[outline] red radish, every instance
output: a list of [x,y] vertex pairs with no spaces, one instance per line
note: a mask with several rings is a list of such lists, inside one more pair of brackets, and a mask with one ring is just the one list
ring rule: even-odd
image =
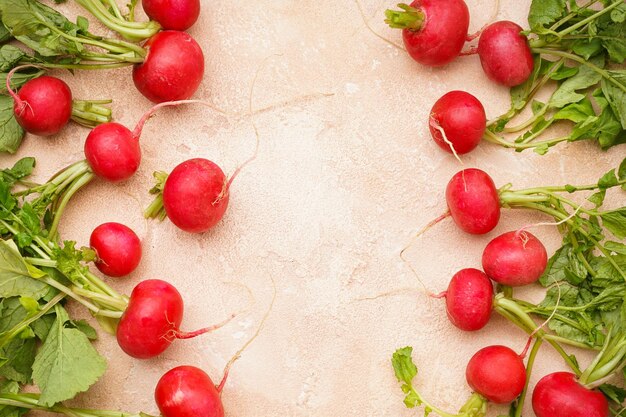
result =
[[522,34],[523,28],[511,21],[498,21],[488,26],[483,30],[478,43],[478,52],[483,69],[488,78],[500,84],[511,87],[521,84],[527,80],[533,71],[534,64],[532,54],[526,37]]
[[234,314],[222,323],[190,332],[180,332],[180,325],[182,321],[184,309],[182,297],[178,291],[170,284],[161,280],[153,279],[140,282],[132,291],[128,304],[120,320],[116,333],[118,343],[122,350],[134,358],[145,359],[154,357],[165,351],[175,339],[188,339],[214,330],[222,326],[236,316]]
[[424,65],[436,67],[446,65],[458,56],[465,43],[469,24],[469,13],[466,3],[462,0],[415,0],[408,7],[405,3],[397,5],[405,11],[402,12],[387,10],[386,14],[387,18],[386,22],[393,28],[402,28],[404,44],[410,56],[416,61]]
[[87,160],[93,172],[99,177],[111,182],[118,182],[126,180],[132,176],[138,169],[141,161],[141,150],[139,144],[139,137],[123,125],[114,122],[110,122],[98,126],[91,131],[87,137],[84,147],[84,152]]
[[520,286],[529,284],[537,281],[546,269],[548,259],[546,249],[539,239],[529,232],[523,230],[507,232],[493,239],[485,248],[482,258],[482,263],[485,273],[493,280],[501,284],[509,286]]
[[87,160],[93,172],[99,177],[111,182],[120,182],[128,179],[138,170],[141,160],[141,152],[139,141],[145,123],[160,107],[175,106],[185,104],[198,103],[207,105],[209,104],[198,100],[181,100],[161,103],[154,106],[145,113],[137,124],[133,131],[118,123],[112,122],[99,125],[90,132],[85,142],[84,151]]
[[476,353],[470,360],[466,369],[466,375],[467,381],[472,389],[493,403],[502,404],[509,403],[516,399],[523,391],[526,381],[526,370],[522,358],[513,350],[504,346],[496,345],[483,348]]
[[583,386],[578,383],[574,374],[567,372],[557,372],[545,376],[537,383],[534,389],[532,397],[532,403],[533,409],[537,417],[609,417],[609,406],[606,397],[600,392],[595,390],[591,390]]
[[163,29],[182,31],[186,30],[192,26],[198,19],[200,12],[200,0],[142,0],[143,11],[153,20],[159,23]]
[[483,328],[488,322],[490,318],[492,310],[494,293],[492,284],[488,277],[481,271],[472,268],[468,268],[460,271],[455,274],[452,279],[445,294],[447,314],[451,322],[457,327],[462,330],[469,331],[474,331]]
[[202,50],[196,41],[188,33],[168,30],[160,32],[153,36],[144,44],[147,54],[143,63],[135,65],[133,69],[133,80],[138,90],[148,99],[157,103],[169,101],[188,99],[193,95],[200,85],[204,72],[204,58]]
[[14,101],[14,112],[16,120],[26,132],[40,136],[48,136],[58,133],[69,121],[72,114],[72,94],[68,85],[63,81],[57,78],[49,76],[43,76],[30,80],[23,85],[17,94],[11,89],[10,81],[13,74],[24,66],[12,69],[7,76],[6,83],[7,90]]
[[454,175],[448,184],[446,190],[446,198],[450,213],[457,226],[466,232],[472,234],[484,234],[496,227],[500,217],[500,202],[498,192],[493,181],[489,175],[481,170],[472,168],[463,170]]
[[97,253],[96,267],[103,273],[108,276],[115,277],[121,277],[129,274],[134,271],[139,264],[142,256],[142,250],[141,243],[137,235],[128,227],[122,224],[113,222],[109,222],[100,225],[93,230],[90,237],[90,245]]
[[461,154],[466,154],[478,146],[486,128],[486,113],[481,103],[475,96],[463,91],[451,91],[442,96],[434,105],[430,113],[429,124],[431,135],[439,147],[450,153]]
[[216,387],[210,377],[201,369],[191,366],[179,366],[165,373],[158,382],[155,391],[155,399],[158,407],[163,417],[224,417],[224,410],[220,396],[223,385]]
[[229,185],[223,172],[216,164],[206,159],[196,158],[180,163],[168,176],[163,189],[163,205],[168,218],[178,227],[183,230],[194,233],[200,233],[206,231],[216,225],[225,213],[229,200]]

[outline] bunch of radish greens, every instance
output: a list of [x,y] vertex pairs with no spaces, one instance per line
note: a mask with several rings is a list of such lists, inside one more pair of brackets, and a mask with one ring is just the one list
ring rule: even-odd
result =
[[[486,327],[494,311],[529,334],[526,348],[519,354],[509,347],[499,345],[483,348],[470,359],[466,372],[467,381],[474,393],[457,414],[450,414],[430,403],[412,386],[417,370],[412,360],[410,347],[399,349],[393,356],[392,363],[406,397],[406,407],[424,406],[426,414],[433,412],[445,417],[455,415],[466,417],[485,416],[489,403],[511,404],[510,417],[520,417],[527,394],[532,389],[532,407],[538,417],[608,417],[610,410],[615,415],[623,409],[626,393],[622,388],[626,374],[626,243],[626,205],[609,210],[602,208],[607,192],[612,189],[626,189],[626,158],[618,168],[609,171],[594,184],[535,187],[516,191],[509,183],[497,189],[489,175],[479,169],[465,169],[454,175],[446,188],[447,212],[431,223],[433,225],[449,217],[465,232],[478,235],[490,232],[499,223],[501,208],[533,210],[552,217],[552,223],[529,226],[497,236],[485,247],[482,258],[483,271],[471,268],[461,270],[453,276],[446,291],[434,297],[445,298],[447,315],[453,325],[464,331],[476,331]],[[549,342],[563,358],[570,371],[545,375],[533,388],[527,383],[542,342]],[[539,226],[557,226],[563,237],[562,245],[549,259],[544,245],[529,229]],[[546,288],[544,300],[537,304],[514,297],[514,288],[538,283]],[[586,369],[581,369],[575,357],[567,352],[566,345],[598,352]],[[584,193],[594,208],[585,208],[585,202],[575,201],[569,196]]]

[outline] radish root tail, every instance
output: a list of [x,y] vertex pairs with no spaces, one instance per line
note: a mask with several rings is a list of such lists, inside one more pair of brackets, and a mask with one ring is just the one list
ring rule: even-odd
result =
[[579,205],[574,212],[567,217],[557,222],[542,222],[531,224],[526,225],[521,228],[516,232],[516,236],[520,236],[522,234],[528,229],[543,226],[559,226],[569,221],[576,216],[581,209],[582,209],[582,205]]
[[437,130],[440,133],[443,140],[448,146],[455,157],[461,165],[464,165],[452,142],[448,139],[444,129],[431,114],[430,119],[430,126]]
[[376,32],[370,24],[369,21],[365,15],[362,5],[359,0],[355,0],[360,15],[364,24],[371,33],[380,39],[392,46],[402,51],[406,52],[406,49],[401,45],[389,39],[388,39]]
[[277,291],[276,284],[272,276],[271,278],[273,290],[272,298],[269,306],[263,317],[260,322],[258,327],[254,334],[246,342],[235,354],[229,361],[224,368],[222,380],[221,380],[219,385],[216,388],[220,396],[226,383],[230,370],[235,362],[240,358],[242,354],[249,346],[259,335],[263,328],[273,308],[276,299]]

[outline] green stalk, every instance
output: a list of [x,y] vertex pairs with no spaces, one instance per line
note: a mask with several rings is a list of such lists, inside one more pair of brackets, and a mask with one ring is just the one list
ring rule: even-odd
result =
[[581,27],[582,27],[596,19],[612,10],[622,4],[623,4],[623,0],[617,0],[609,6],[599,11],[585,19],[575,24],[560,32],[556,35],[560,38],[576,30]]
[[54,218],[49,230],[49,235],[53,240],[57,233],[58,224],[59,224],[61,216],[67,204],[73,195],[85,185],[89,183],[96,176],[92,173],[86,173],[76,180],[68,191],[64,194],[54,215]]
[[516,408],[515,413],[513,417],[522,417],[522,413],[525,400],[528,391],[530,379],[532,374],[532,370],[538,352],[543,342],[541,338],[537,338],[534,343],[529,355],[526,367],[526,380],[524,388],[516,404]]
[[108,108],[101,105],[103,104],[108,104],[112,102],[111,100],[89,101],[81,100],[73,100],[72,105],[72,120],[83,126],[92,128],[100,124],[110,122],[112,111]]

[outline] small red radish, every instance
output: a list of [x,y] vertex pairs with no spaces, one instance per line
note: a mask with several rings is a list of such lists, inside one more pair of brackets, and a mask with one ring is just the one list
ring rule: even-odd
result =
[[486,113],[481,103],[475,96],[463,91],[451,91],[442,96],[434,105],[430,113],[429,124],[431,135],[439,147],[450,153],[461,154],[466,154],[478,146],[486,128]]
[[209,104],[198,100],[181,100],[161,103],[154,106],[145,113],[132,131],[123,125],[114,122],[104,123],[93,129],[87,137],[84,147],[85,156],[93,172],[99,177],[111,182],[118,182],[127,180],[138,170],[141,160],[141,149],[139,145],[139,141],[145,122],[159,109],[163,107],[194,103]]
[[217,224],[224,214],[227,208],[229,200],[229,185],[223,172],[216,164],[208,160],[200,158],[195,158],[179,164],[168,176],[163,189],[163,205],[168,218],[178,227],[183,230],[194,233],[200,233],[208,230]]
[[548,259],[546,249],[539,239],[529,232],[523,230],[507,232],[493,239],[486,247],[482,256],[482,263],[485,273],[493,280],[501,284],[509,286],[523,286],[537,281],[546,269]]
[[49,76],[43,76],[30,80],[23,85],[17,94],[11,89],[10,82],[13,73],[25,66],[20,66],[11,70],[7,76],[6,83],[7,90],[14,101],[14,112],[16,120],[26,132],[40,136],[49,136],[58,133],[69,121],[72,114],[72,94],[68,85],[63,81],[57,78]]
[[445,293],[447,315],[451,322],[457,327],[462,330],[469,331],[475,331],[481,329],[488,323],[492,312],[494,292],[492,283],[489,279],[482,271],[471,268],[467,268],[456,273],[451,280],[447,290]]
[[534,389],[532,397],[532,407],[537,417],[609,417],[609,406],[606,397],[600,392],[595,390],[591,390],[579,384],[574,374],[567,372],[557,372],[545,376],[537,383]]
[[391,10],[386,11],[387,22],[391,27],[403,29],[403,41],[409,55],[416,61],[424,65],[436,67],[446,65],[459,55],[465,42],[469,25],[469,13],[466,3],[462,0],[415,0],[410,5],[402,4],[397,5],[405,11],[400,12]]
[[527,80],[531,74],[534,66],[533,57],[526,37],[522,34],[523,28],[511,21],[498,21],[486,27],[480,36],[478,46],[478,52],[483,69],[487,77],[499,84],[510,87],[521,84]]
[[504,346],[496,345],[486,347],[478,351],[470,360],[466,369],[466,377],[468,383],[473,390],[495,404],[503,404],[513,402],[522,392],[526,382],[526,370],[522,358],[513,350]]
[[140,282],[132,291],[128,304],[120,320],[116,333],[118,343],[122,350],[134,358],[145,359],[157,356],[168,348],[175,339],[188,339],[214,330],[229,322],[235,315],[219,324],[204,328],[191,332],[181,332],[180,327],[183,317],[184,307],[181,295],[171,284],[161,280],[153,279]]
[[157,384],[155,391],[155,399],[158,407],[163,417],[224,417],[224,410],[221,398],[221,390],[224,386],[216,387],[210,377],[201,369],[191,366],[180,366],[170,370],[161,377]]
[[143,11],[153,20],[159,23],[163,29],[170,30],[184,31],[191,27],[198,19],[200,12],[200,0],[142,0]]
[[482,170],[472,168],[463,170],[454,175],[448,184],[446,190],[446,198],[450,213],[457,226],[466,232],[472,234],[484,234],[496,227],[500,217],[500,204],[499,195],[494,183],[490,176]]
[[142,256],[142,250],[141,243],[137,235],[128,227],[122,224],[114,222],[109,222],[100,225],[93,230],[90,237],[90,247],[96,251],[97,255],[96,266],[103,274],[113,277],[120,277],[125,276],[134,271],[139,264]]
[[196,92],[202,80],[204,72],[204,56],[202,50],[196,41],[187,33],[178,31],[166,30],[158,33],[150,38],[144,45],[147,52],[144,62],[133,67],[133,80],[137,88],[145,97],[154,102],[159,103],[169,101],[188,99]]

